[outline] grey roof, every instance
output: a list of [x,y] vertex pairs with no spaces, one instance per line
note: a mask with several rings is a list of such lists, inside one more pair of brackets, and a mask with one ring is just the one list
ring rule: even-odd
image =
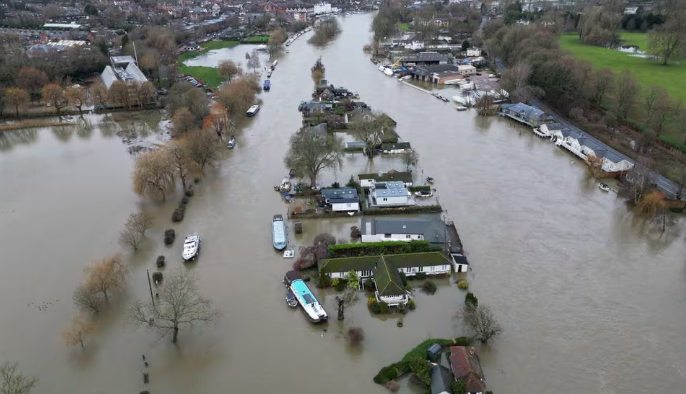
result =
[[424,70],[430,73],[439,73],[443,72],[452,71],[456,72],[460,70],[458,66],[445,64],[446,65],[428,65],[415,68],[418,69]]
[[384,150],[405,149],[410,149],[412,145],[408,142],[399,142],[397,143],[386,143],[382,144],[382,149]]
[[553,132],[558,130],[562,130],[566,128],[565,126],[559,123],[549,123],[545,125],[547,127],[549,131]]
[[448,55],[443,54],[436,52],[419,52],[421,53],[403,56],[403,63],[416,62],[439,61],[444,61],[448,59]]
[[129,78],[132,80],[141,83],[148,82],[147,78],[144,74],[137,66],[135,63],[129,63],[125,70],[127,74],[128,80]]
[[131,56],[113,56],[109,58],[114,65],[128,64],[131,63],[135,63],[135,59]]
[[378,182],[393,181],[401,181],[407,183],[413,183],[413,175],[411,171],[405,172],[401,171],[397,171],[393,169],[385,173],[380,172],[378,173],[362,174],[358,174],[358,178],[361,180],[366,179],[372,179]]
[[521,103],[515,104],[505,104],[501,105],[501,110],[506,110],[512,112],[521,113],[525,114],[526,117],[531,118],[540,118],[546,116],[546,113],[538,108]]
[[[431,215],[427,215],[416,218],[363,218],[361,224],[361,233],[364,235],[387,234],[419,234],[423,235],[425,240],[437,244],[444,244],[448,235],[445,228],[445,223],[443,223],[439,216]],[[371,225],[368,232],[368,223]]]
[[116,73],[114,71],[111,66],[106,66],[100,76],[102,82],[108,90],[111,87],[114,82],[118,80]]
[[345,203],[358,202],[359,200],[356,189],[347,187],[345,188],[337,188],[323,189],[320,191],[328,203]]
[[373,187],[374,188],[374,192],[377,197],[402,196],[407,196],[409,192],[406,187],[404,182],[396,181],[392,181],[388,182],[376,182]]
[[451,371],[447,368],[441,365],[437,364],[432,364],[431,369],[431,394],[451,393],[450,384],[452,381],[452,375]]

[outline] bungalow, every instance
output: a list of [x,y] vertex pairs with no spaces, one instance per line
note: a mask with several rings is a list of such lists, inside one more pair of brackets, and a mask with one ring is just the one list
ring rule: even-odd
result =
[[545,123],[551,122],[551,117],[539,109],[522,103],[515,104],[504,104],[499,107],[499,115],[508,117],[533,127],[538,127]]
[[403,182],[399,181],[391,181],[387,182],[376,182],[370,186],[369,201],[371,207],[400,207],[414,205],[412,200],[410,198],[411,195]]
[[443,252],[424,252],[422,253],[417,253],[390,255],[353,257],[324,259],[319,261],[318,266],[319,273],[328,275],[331,279],[344,278],[349,271],[355,271],[361,279],[373,278],[374,270],[378,263],[382,259],[400,273],[410,276],[414,276],[421,272],[430,275],[451,274],[451,262]]
[[386,173],[378,172],[380,173],[364,174],[359,174],[358,177],[360,181],[360,187],[369,187],[376,182],[381,182],[396,181],[403,182],[407,188],[412,187],[413,183],[412,171],[404,172],[393,170]]
[[449,350],[450,354],[449,358],[449,362],[453,375],[455,379],[463,379],[466,385],[466,392],[469,394],[481,394],[485,392],[486,387],[480,363],[473,347],[468,350],[463,346],[451,346]]
[[481,50],[476,48],[468,48],[466,52],[466,56],[469,57],[477,57],[481,56]]
[[408,142],[399,142],[397,143],[386,143],[382,144],[381,148],[383,153],[388,154],[393,154],[404,153],[411,150],[411,144]]
[[424,216],[417,218],[363,218],[361,224],[361,239],[362,243],[371,242],[394,241],[403,241],[422,240],[429,241],[431,244],[442,247],[447,243],[448,236],[445,224],[437,214],[430,216]]
[[338,188],[322,189],[321,194],[326,205],[331,207],[331,211],[353,212],[357,212],[360,210],[359,199],[356,189],[347,187],[345,188]]
[[409,300],[409,293],[405,288],[403,282],[397,269],[386,260],[385,256],[381,255],[376,264],[373,270],[373,279],[375,286],[375,298],[379,301],[384,302],[390,306],[406,305]]
[[607,150],[603,155],[602,161],[602,165],[601,169],[607,173],[620,174],[630,170],[634,167],[634,164],[620,155],[613,151]]
[[[589,152],[583,144],[586,137],[582,134],[576,131],[569,129],[565,129],[560,132],[563,138],[556,138],[556,145],[565,149],[581,159],[586,160]],[[554,135],[558,135],[556,132]]]
[[431,394],[451,394],[450,384],[452,380],[451,372],[445,367],[441,365],[434,363],[430,363],[431,367]]

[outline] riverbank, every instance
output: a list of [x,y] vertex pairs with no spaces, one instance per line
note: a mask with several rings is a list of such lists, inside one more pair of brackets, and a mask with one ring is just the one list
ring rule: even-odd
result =
[[71,126],[75,123],[56,121],[50,121],[28,120],[23,120],[17,122],[6,124],[0,124],[0,132],[5,132],[26,129],[39,128],[61,126]]

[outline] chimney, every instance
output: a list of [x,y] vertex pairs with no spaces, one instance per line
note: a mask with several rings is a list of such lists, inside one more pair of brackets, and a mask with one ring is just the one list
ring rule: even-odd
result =
[[475,348],[473,347],[471,347],[469,351],[470,355],[473,355],[471,356],[475,355]]

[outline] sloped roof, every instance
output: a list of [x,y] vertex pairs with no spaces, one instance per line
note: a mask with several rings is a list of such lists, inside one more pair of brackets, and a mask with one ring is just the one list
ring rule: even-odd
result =
[[[430,242],[443,244],[446,240],[447,233],[444,222],[436,215],[431,216],[427,215],[416,218],[409,217],[395,218],[362,218],[361,229],[363,235],[387,234],[419,234],[423,235],[425,240]],[[371,223],[371,232],[367,234],[367,223]]]
[[503,104],[500,108],[506,109],[513,112],[523,113],[530,118],[538,118],[542,117],[546,115],[543,111],[538,108],[521,103],[515,104]]
[[374,269],[374,281],[376,284],[377,291],[380,296],[401,296],[407,293],[402,282],[400,275],[396,267],[388,263],[383,255],[378,258],[376,266]]
[[399,142],[397,143],[386,143],[382,144],[382,149],[384,150],[405,149],[410,149],[412,145],[408,142]]
[[456,379],[464,379],[467,386],[467,392],[485,392],[485,383],[482,381],[483,375],[477,355],[470,354],[467,348],[463,346],[451,346],[449,360],[453,374]]
[[114,82],[118,80],[116,73],[114,71],[111,66],[106,66],[100,76],[102,82],[108,90],[111,87]]
[[445,367],[441,365],[437,364],[432,364],[431,369],[431,394],[447,394],[451,393],[450,386],[450,382],[452,381],[452,377],[449,370]]
[[358,179],[373,179],[378,182],[395,181],[399,181],[407,183],[411,183],[413,178],[411,170],[410,172],[397,171],[393,169],[385,173],[358,174]]
[[[441,252],[432,252],[412,253],[404,254],[384,255],[384,260],[389,264],[396,268],[419,267],[451,264],[451,261]],[[323,259],[318,262],[319,271],[324,273],[341,272],[346,272],[350,270],[360,271],[373,269],[381,256],[369,256]]]
[[337,203],[356,202],[359,200],[357,190],[349,187],[343,188],[335,188],[323,189],[319,192],[331,203]]
[[318,262],[319,271],[324,273],[345,272],[352,270],[356,271],[371,270],[378,260],[379,256],[364,256],[360,257],[343,258],[323,259]]

